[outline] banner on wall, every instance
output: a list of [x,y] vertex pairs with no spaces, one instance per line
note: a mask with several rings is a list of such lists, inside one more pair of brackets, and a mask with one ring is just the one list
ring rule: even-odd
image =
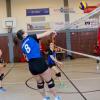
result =
[[64,14],[69,13],[75,13],[76,11],[72,8],[64,7],[60,7],[62,8],[55,8],[52,10],[55,14],[55,12],[58,13],[66,13]]
[[64,28],[68,23],[66,22],[67,23],[63,22],[54,22],[51,24],[51,28],[54,30],[59,30]]
[[84,13],[89,13],[97,8],[97,6],[88,6],[85,10],[84,8]]
[[31,23],[27,24],[27,30],[30,31],[39,30],[43,30],[50,29],[50,23],[48,22],[38,22],[34,23]]
[[96,4],[98,5],[91,6],[87,6],[85,10],[84,8],[84,13],[89,13],[94,10],[98,7],[100,7],[100,3]]
[[49,15],[49,8],[42,8],[40,9],[26,9],[26,16],[32,16],[45,15]]

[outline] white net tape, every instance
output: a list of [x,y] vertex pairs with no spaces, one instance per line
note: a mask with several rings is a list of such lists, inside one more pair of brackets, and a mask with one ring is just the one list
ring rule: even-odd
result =
[[100,57],[98,57],[91,55],[83,53],[78,52],[65,49],[58,46],[56,46],[56,47],[60,48],[65,51],[68,52],[79,55],[90,58],[98,60],[100,60]]

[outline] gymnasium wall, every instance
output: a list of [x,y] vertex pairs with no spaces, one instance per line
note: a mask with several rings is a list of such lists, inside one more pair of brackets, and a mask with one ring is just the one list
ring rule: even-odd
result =
[[[27,23],[30,23],[31,21],[31,17],[33,16],[26,16],[26,9],[47,8],[51,9],[50,10],[50,15],[47,15],[43,16],[47,19],[45,20],[49,22],[52,24],[53,23],[60,24],[64,25],[63,24],[65,20],[64,15],[64,13],[62,13],[58,10],[62,7],[64,7],[64,3],[63,0],[42,0],[44,1],[38,0],[11,0],[12,17],[14,17],[16,19],[17,23],[16,29],[15,27],[13,30],[13,32],[15,32],[19,29],[22,28],[26,30],[27,30]],[[75,0],[75,2],[72,1],[74,0],[70,0],[68,1],[69,3],[69,9],[73,9],[71,10],[75,11],[75,13],[71,13],[69,14],[69,18],[70,22],[72,22],[80,18],[85,15],[82,10],[79,9],[79,3],[83,0]],[[2,19],[6,17],[6,0],[0,0],[0,13],[1,11],[0,18],[0,33],[7,33],[7,30],[2,28]],[[88,5],[92,6],[97,5],[100,1],[98,0],[92,0],[92,3],[91,0],[85,0],[88,4]]]
[[[25,29],[27,32],[27,23],[31,22],[31,17],[33,16],[26,16],[26,9],[47,8],[51,9],[50,10],[50,15],[43,15],[44,18],[45,16],[46,21],[50,22],[51,23],[60,24],[56,27],[60,27],[58,26],[63,25],[64,21],[65,21],[64,14],[59,11],[60,8],[64,6],[63,3],[64,3],[63,0],[32,0],[11,0],[11,4],[12,16],[13,17],[16,19],[16,28],[13,29],[14,34],[18,29]],[[6,17],[6,0],[0,0],[0,13],[1,11],[0,18],[0,45],[2,48],[4,52],[4,57],[6,61],[9,61],[8,43],[8,41],[7,34],[6,34],[6,36],[1,35],[6,33],[8,32],[7,31],[7,30],[2,28],[2,19]],[[86,43],[80,43],[83,41],[79,41],[76,39],[80,37],[82,40],[81,35],[85,34],[84,35],[85,38],[85,36],[87,37],[87,32],[82,34],[80,34],[81,32],[79,33],[75,33],[76,35],[72,35],[71,38],[72,48],[73,50],[81,52],[83,50],[84,53],[88,53],[89,52],[92,53],[92,47],[93,49],[92,43],[93,45],[96,40],[97,34],[97,32],[92,34],[91,33],[91,32],[88,33],[89,37],[91,35],[91,38],[89,42],[90,43],[89,47],[83,47],[88,45],[83,45]],[[79,9],[79,4],[81,0],[75,0],[75,2],[73,3],[74,0],[69,0],[69,8],[74,8],[72,9],[76,11],[76,13],[70,13],[69,18],[70,16],[70,22],[72,22],[77,19],[85,15],[81,13],[83,12]],[[56,38],[57,44],[58,44],[63,47],[66,48],[66,33],[58,34],[57,39]],[[18,53],[19,47],[19,46],[14,45],[14,57],[15,61],[19,61],[20,56],[22,56]],[[91,0],[87,0],[87,3],[92,6],[92,5],[96,5],[99,1],[100,0],[92,0],[92,3]],[[82,47],[80,51],[80,48],[78,46],[78,45],[82,44]],[[88,52],[85,52],[86,50],[83,48],[88,48]],[[84,42],[87,41],[88,40],[86,37],[86,40],[84,40]],[[5,45],[2,45],[3,42],[5,42]],[[77,34],[78,37],[76,37]]]
[[[74,51],[80,52],[88,54],[93,55],[94,49],[95,45],[96,47],[97,39],[97,34],[98,36],[97,30],[91,31],[87,31],[83,30],[83,32],[79,31],[81,32],[72,32],[71,35],[71,49]],[[84,13],[79,7],[79,5],[82,0],[74,0],[76,1],[72,0],[69,0],[69,7],[71,10],[72,8],[75,13],[70,13],[69,15],[70,23],[71,23],[77,20],[83,16],[84,16],[88,13]],[[95,6],[100,3],[100,0],[83,0],[87,2],[88,6]],[[73,54],[74,59],[76,57],[83,57],[78,55]]]
[[[26,9],[34,9],[49,8],[50,10],[50,15],[41,15],[45,17],[46,21],[51,23],[51,25],[54,21],[55,23],[58,22],[63,23],[65,19],[64,18],[64,14],[62,14],[58,11],[53,11],[60,8],[64,6],[63,1],[64,0],[11,0],[12,8],[11,6],[12,10],[12,15],[15,19],[16,17],[17,25],[16,30],[24,28],[22,29],[25,29],[27,32],[27,23],[30,23],[31,21],[31,17],[35,17],[33,16],[26,16]],[[38,15],[37,17],[39,17]]]
[[[84,32],[72,32],[71,35],[71,47],[73,51],[81,52],[82,53],[93,55],[94,53],[94,49],[96,45],[97,41],[97,30],[93,30],[95,31],[90,31],[86,32],[82,31]],[[82,56],[73,54],[74,59],[76,57],[84,57]]]
[[[11,0],[11,11],[12,15],[11,13],[12,17],[14,17],[16,20],[16,28],[13,29],[13,33],[14,33],[19,29],[25,29],[27,32],[27,22],[28,24],[31,20],[32,19],[30,18],[34,16],[29,16],[27,18],[26,13],[26,9],[47,8],[51,9],[50,10],[50,15],[45,15],[45,17],[43,14],[43,18],[44,16],[46,20],[47,21],[51,22],[49,23],[56,22],[54,23],[59,22],[64,22],[64,15],[62,14],[58,11],[55,12],[54,10],[58,9],[62,7],[63,7],[63,0],[42,0],[44,1],[38,0]],[[2,49],[4,54],[6,54],[7,57],[6,58],[3,54],[4,57],[2,58],[6,59],[4,60],[8,62],[9,60],[9,56],[8,43],[8,39],[7,34],[5,35],[7,36],[3,35],[8,32],[7,31],[7,29],[3,29],[2,26],[2,21],[4,17],[5,19],[6,15],[6,0],[0,0],[0,35],[1,33],[0,37],[0,41],[1,45],[0,43],[1,49]],[[19,53],[18,55],[19,47],[15,45],[14,45],[14,59],[15,61],[19,61],[19,59],[21,55]],[[5,42],[5,45],[2,45],[3,42]],[[7,49],[4,49],[5,48]]]
[[6,2],[5,4],[6,0],[0,0],[0,34],[5,33],[6,33],[6,30],[2,28],[2,22],[3,18],[7,17],[6,16]]

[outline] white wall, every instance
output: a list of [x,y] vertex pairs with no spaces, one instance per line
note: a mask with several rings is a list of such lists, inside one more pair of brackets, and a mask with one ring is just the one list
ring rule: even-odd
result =
[[[69,14],[70,20],[70,22],[72,22],[82,17],[82,16],[86,16],[85,15],[82,10],[79,9],[79,5],[82,0],[69,0],[69,8],[71,8],[77,13],[71,13]],[[98,4],[99,2],[100,4],[100,0],[83,0],[86,1],[89,6],[94,6]]]
[[6,30],[4,28],[3,30],[2,23],[3,18],[7,17],[6,16],[6,5],[5,1],[7,0],[0,0],[0,34],[5,33],[6,33]]
[[[14,31],[17,31],[19,29],[25,29],[25,31],[27,26],[25,25],[30,22],[31,22],[30,17],[27,17],[26,14],[26,9],[44,8],[50,8],[50,15],[44,16],[46,17],[46,21],[50,21],[51,23],[53,22],[58,24],[62,24],[65,21],[64,14],[58,11],[54,11],[54,9],[59,9],[64,6],[63,3],[64,3],[63,0],[11,0],[11,2],[12,8],[11,6],[12,12],[12,18],[13,16],[16,20],[16,25],[17,25],[15,29],[14,27]],[[81,10],[79,8],[79,4],[81,0],[69,0],[69,8],[71,8],[77,12],[75,13],[70,13],[69,18],[70,16],[70,22],[72,22],[76,20],[85,15],[86,14],[83,14]],[[0,33],[4,33],[8,31],[7,30],[2,28],[2,19],[6,17],[6,0],[0,0]],[[100,0],[87,0],[85,1],[89,4],[88,5],[92,6],[93,4],[93,6],[100,2]]]
[[16,18],[17,24],[16,30],[21,29],[25,29],[26,31],[26,25],[29,21],[30,23],[30,19],[29,15],[27,18],[26,13],[26,9],[30,9],[43,8],[50,8],[50,15],[47,15],[46,17],[46,21],[50,21],[51,23],[54,22],[64,22],[64,14],[62,14],[58,12],[53,12],[53,9],[60,9],[58,8],[63,7],[63,0],[11,0],[12,2],[12,16]]

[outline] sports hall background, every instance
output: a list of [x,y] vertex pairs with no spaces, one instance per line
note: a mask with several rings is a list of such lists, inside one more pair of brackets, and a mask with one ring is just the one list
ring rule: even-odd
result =
[[[65,22],[70,22],[70,23],[80,18],[86,14],[79,8],[80,1],[82,0],[0,0],[0,47],[3,51],[3,56],[5,60],[5,61],[9,62],[11,57],[10,53],[11,53],[10,49],[8,48],[12,48],[9,45],[8,30],[4,28],[3,29],[2,23],[3,19],[7,17],[12,17],[16,19],[16,27],[13,28],[12,31],[13,34],[11,34],[14,40],[14,36],[17,30],[22,29],[29,32],[31,34],[36,33],[40,33],[46,30],[36,30],[38,31],[31,30],[27,30],[27,24],[31,23],[33,17],[38,17],[43,18],[44,22],[48,22],[56,25],[55,26],[55,27],[59,27],[59,26]],[[82,29],[82,30],[75,31],[71,31],[69,35],[70,35],[69,37],[67,33],[69,31],[63,32],[59,32],[56,38],[56,44],[62,47],[65,48],[71,47],[69,48],[75,51],[89,54],[93,54],[94,45],[96,44],[97,40],[97,29],[90,30],[86,29]],[[49,8],[49,13],[48,15],[32,16],[27,16],[26,14],[26,10],[29,9],[41,9],[43,8]],[[21,54],[19,53],[20,49],[19,48],[19,44],[15,45],[13,42],[12,45],[14,52],[14,61],[17,62],[19,61]],[[100,0],[84,0],[89,4],[87,5],[93,6],[98,5],[96,4],[100,3]],[[58,10],[65,7],[68,7],[73,11],[76,13],[68,13],[66,14]],[[99,14],[95,17],[99,18]],[[79,56],[73,55],[74,57],[78,57]],[[12,42],[11,39],[10,42]],[[60,25],[58,25],[59,23]],[[70,37],[70,39],[68,38]],[[14,42],[16,42],[15,40]]]

